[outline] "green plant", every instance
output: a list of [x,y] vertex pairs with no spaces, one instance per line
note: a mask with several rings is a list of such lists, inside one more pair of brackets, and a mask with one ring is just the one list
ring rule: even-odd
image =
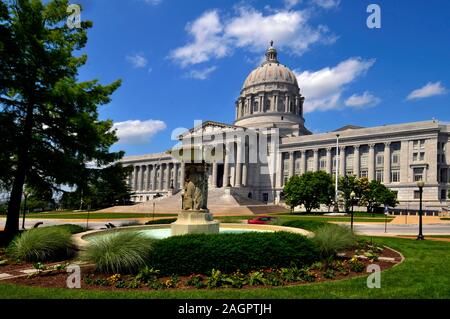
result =
[[71,234],[75,234],[83,232],[87,230],[86,228],[78,225],[72,224],[62,224],[64,225],[49,226],[52,228],[56,229],[60,229],[65,230],[71,233]]
[[234,288],[242,288],[246,283],[247,285],[247,276],[246,276],[239,271],[237,271],[230,275],[223,275],[222,282],[222,284],[226,286],[230,286]]
[[264,272],[264,277],[266,284],[273,286],[279,286],[283,284],[283,281],[281,277],[281,273],[279,270],[275,269],[269,269],[265,271]]
[[74,252],[71,237],[71,233],[63,229],[55,227],[45,227],[28,230],[15,237],[8,247],[7,251],[8,255],[17,260],[21,260],[31,262],[42,262],[66,259],[72,256]]
[[141,286],[141,282],[138,280],[134,278],[135,279],[133,279],[127,283],[126,288],[134,289],[142,287]]
[[81,259],[94,263],[97,271],[105,273],[136,273],[140,268],[144,267],[149,260],[153,239],[146,237],[137,232],[122,232],[118,231],[111,234],[105,235],[95,239],[91,242]]
[[248,279],[248,284],[252,286],[263,284],[267,283],[266,282],[264,278],[264,273],[261,271],[253,271],[249,274]]
[[155,242],[151,255],[149,266],[160,270],[163,275],[177,274],[182,275],[189,275],[193,273],[207,273],[212,269],[219,269],[225,273],[232,273],[238,270],[245,272],[265,268],[287,267],[293,264],[300,267],[311,264],[318,259],[318,252],[311,240],[301,235],[284,232],[277,232],[273,233],[214,234],[195,234],[172,237]]
[[328,268],[324,274],[324,278],[331,279],[335,278],[336,274],[335,276],[335,271],[333,269],[329,268]]
[[197,274],[197,275],[190,275],[186,282],[186,285],[194,287],[198,289],[204,288],[207,285],[203,282],[203,278],[202,276]]
[[113,286],[118,282],[121,280],[121,275],[119,274],[115,274],[111,276],[106,279],[108,281],[109,285]]
[[166,287],[167,288],[176,288],[179,282],[179,279],[177,275],[171,275],[164,283],[164,284]]
[[316,262],[314,262],[310,267],[311,270],[322,270],[324,266],[322,262],[318,261]]
[[300,273],[299,278],[304,281],[309,282],[313,282],[316,280],[317,276],[318,275],[309,268],[305,267],[300,270]]
[[117,288],[127,288],[127,284],[124,280],[120,280],[116,282],[114,286]]
[[281,268],[281,276],[284,281],[291,282],[295,282],[301,280],[301,272],[299,268],[295,267],[292,267],[288,268]]
[[316,244],[321,255],[325,260],[335,257],[338,252],[347,249],[354,247],[356,244],[356,238],[352,231],[348,227],[344,226],[334,225],[329,224],[319,228],[315,231],[315,235],[313,239],[314,243]]
[[364,263],[359,260],[355,257],[353,257],[348,263],[351,271],[356,272],[360,272],[364,271],[365,267]]
[[282,222],[281,225],[284,226],[288,227],[299,228],[311,231],[314,231],[328,224],[326,222],[310,220],[291,220],[293,221]]
[[150,268],[147,266],[143,267],[136,276],[135,279],[141,282],[146,283],[157,280],[158,279],[160,275],[160,271],[152,268]]
[[211,274],[207,279],[206,283],[208,288],[213,288],[220,287],[222,283],[223,276],[221,271],[220,270],[212,269],[211,272]]

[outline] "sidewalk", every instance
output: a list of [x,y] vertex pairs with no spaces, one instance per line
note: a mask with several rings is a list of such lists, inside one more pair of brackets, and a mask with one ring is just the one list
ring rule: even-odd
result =
[[[418,224],[419,222],[419,216],[410,216],[404,215],[406,216],[395,216],[395,218],[388,224],[395,224],[399,225],[403,224]],[[422,219],[423,224],[450,224],[450,220],[441,220],[440,217],[436,216],[423,216]]]

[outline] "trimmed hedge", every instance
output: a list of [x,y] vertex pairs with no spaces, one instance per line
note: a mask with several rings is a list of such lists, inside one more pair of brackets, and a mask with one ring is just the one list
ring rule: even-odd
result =
[[239,270],[245,272],[258,269],[294,266],[302,267],[318,260],[319,254],[314,244],[306,237],[296,234],[284,232],[277,232],[273,233],[214,234],[194,234],[172,237],[155,242],[151,254],[149,267],[160,270],[162,275],[189,275],[195,273],[207,273],[214,269],[219,269],[226,273]]
[[52,228],[65,230],[72,234],[76,234],[78,233],[85,232],[87,229],[85,227],[73,224],[62,224],[64,225],[49,226]]
[[176,218],[169,218],[165,219],[159,219],[146,222],[145,225],[149,225],[162,224],[170,224],[176,221],[178,219]]

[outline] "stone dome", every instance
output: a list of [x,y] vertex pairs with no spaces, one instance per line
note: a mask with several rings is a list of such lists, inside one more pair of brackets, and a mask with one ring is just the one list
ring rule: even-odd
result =
[[273,46],[273,40],[266,52],[266,58],[264,62],[250,73],[246,79],[236,103],[236,116],[235,124],[241,126],[262,128],[275,127],[280,128],[282,135],[288,135],[309,134],[309,131],[304,127],[303,108],[304,97],[300,93],[300,89],[295,74],[287,67],[279,62],[277,56],[277,51]]
[[270,46],[266,52],[266,60],[258,67],[251,72],[248,76],[245,81],[242,89],[244,90],[252,86],[271,83],[283,83],[292,85],[298,88],[298,83],[295,75],[289,68],[284,65],[280,64],[277,58],[277,52],[273,45],[272,41]]

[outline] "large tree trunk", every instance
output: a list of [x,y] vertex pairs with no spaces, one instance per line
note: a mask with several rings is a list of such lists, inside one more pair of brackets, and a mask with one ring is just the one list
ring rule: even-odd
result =
[[31,102],[27,109],[24,126],[24,132],[21,141],[19,141],[18,158],[18,162],[16,171],[14,175],[14,180],[12,189],[10,195],[8,206],[7,218],[5,227],[5,231],[8,235],[12,236],[16,235],[19,231],[20,208],[24,183],[25,185],[25,180],[29,166],[29,154],[28,154],[31,143],[33,123],[33,108]]

